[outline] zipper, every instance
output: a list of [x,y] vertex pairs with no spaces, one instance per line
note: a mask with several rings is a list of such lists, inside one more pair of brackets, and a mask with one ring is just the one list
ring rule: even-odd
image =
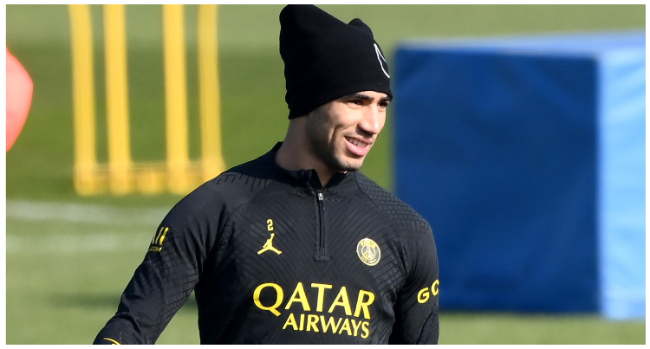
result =
[[317,197],[318,213],[318,230],[317,251],[315,259],[318,261],[325,261],[329,260],[326,249],[325,242],[325,233],[324,210],[324,195],[322,190],[316,190]]

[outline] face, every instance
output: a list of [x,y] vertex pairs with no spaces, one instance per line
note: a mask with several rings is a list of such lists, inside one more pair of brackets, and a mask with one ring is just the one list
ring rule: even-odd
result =
[[307,136],[312,153],[325,163],[332,171],[350,171],[360,169],[366,156],[374,144],[378,135],[385,125],[386,117],[386,109],[390,102],[390,98],[387,94],[371,91],[363,91],[334,100],[316,109],[308,115]]

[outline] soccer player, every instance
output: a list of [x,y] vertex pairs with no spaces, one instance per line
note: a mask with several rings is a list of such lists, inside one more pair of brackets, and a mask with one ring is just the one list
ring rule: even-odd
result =
[[201,343],[312,343],[437,343],[439,332],[438,308],[439,288],[437,253],[430,224],[411,208],[358,171],[386,121],[386,110],[392,99],[388,66],[370,28],[357,18],[346,24],[314,6],[290,4],[281,11],[280,53],[284,61],[290,124],[285,139],[259,158],[233,168],[202,185],[174,206],[157,229],[144,260],[123,293],[118,310],[96,337],[95,343],[115,344],[154,343],[174,315],[194,290],[198,307],[198,323]]

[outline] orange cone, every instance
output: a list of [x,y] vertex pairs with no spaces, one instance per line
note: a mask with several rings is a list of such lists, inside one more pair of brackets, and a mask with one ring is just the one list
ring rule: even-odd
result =
[[30,108],[33,91],[33,83],[28,73],[16,58],[7,49],[6,54],[6,148],[6,152],[10,149],[20,133],[25,122]]

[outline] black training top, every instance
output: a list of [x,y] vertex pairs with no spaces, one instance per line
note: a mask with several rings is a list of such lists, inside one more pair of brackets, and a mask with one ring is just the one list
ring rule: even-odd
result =
[[96,337],[95,344],[154,343],[168,323],[194,290],[198,307],[200,341],[204,344],[231,343],[437,343],[439,334],[438,306],[439,302],[438,257],[431,228],[427,222],[410,207],[357,171],[336,174],[324,189],[314,170],[288,171],[274,163],[279,142],[271,151],[257,159],[231,169],[202,185],[173,207],[156,231],[144,260],[123,293],[118,310]]

